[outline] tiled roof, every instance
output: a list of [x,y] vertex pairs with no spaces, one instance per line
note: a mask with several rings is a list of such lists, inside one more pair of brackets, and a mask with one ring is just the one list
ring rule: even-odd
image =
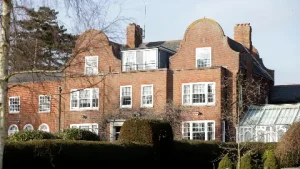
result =
[[[179,49],[180,41],[181,40],[173,40],[171,41],[161,41],[151,42],[147,42],[143,43],[137,48],[135,49],[141,49],[154,48],[158,48],[160,47],[165,48],[171,50],[175,52]],[[124,47],[123,50],[129,50],[129,48]]]
[[16,74],[11,77],[10,76],[9,83],[16,83],[29,82],[33,82],[50,81],[60,81],[63,75],[62,73],[24,73],[20,74]]
[[273,86],[270,91],[269,98],[271,103],[300,103],[300,84],[298,85],[283,85]]

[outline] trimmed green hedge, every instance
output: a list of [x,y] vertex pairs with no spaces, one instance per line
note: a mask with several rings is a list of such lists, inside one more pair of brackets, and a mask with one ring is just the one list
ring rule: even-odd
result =
[[51,133],[37,130],[33,131],[29,131],[24,130],[20,131],[14,134],[15,135],[8,136],[7,140],[10,141],[27,141],[34,140],[51,139],[56,139],[57,137]]
[[169,123],[158,120],[148,119],[140,119],[134,118],[125,121],[121,129],[119,139],[122,142],[132,142],[148,144],[155,145],[165,145],[172,144],[173,140],[173,133],[171,125]]
[[[52,169],[56,168],[60,169],[73,168],[95,168],[93,167],[102,168],[106,167],[113,168],[150,168],[186,168],[193,167],[198,165],[201,168],[218,168],[218,164],[220,161],[220,155],[226,152],[222,149],[225,145],[235,148],[236,144],[234,143],[224,143],[213,141],[175,141],[168,149],[160,150],[161,147],[157,147],[147,144],[137,144],[120,142],[110,143],[98,141],[83,141],[61,140],[36,140],[25,142],[8,142],[6,145],[4,155],[4,169],[11,169],[26,168],[35,169],[39,168],[48,169]],[[262,148],[270,146],[265,146],[261,143],[251,143],[251,146],[257,147],[260,146],[260,151],[266,151]]]
[[141,144],[115,144],[96,141],[82,141],[60,140],[35,140],[28,142],[10,142],[6,144],[4,155],[4,169],[23,169],[27,168],[32,169],[57,169],[96,168],[102,168],[106,167],[113,168],[153,168],[156,163],[154,158],[155,156],[152,146]]
[[96,141],[100,141],[100,137],[96,134],[90,131],[81,129],[73,128],[68,128],[70,129],[65,129],[60,133],[58,135],[59,138],[66,140],[79,140]]

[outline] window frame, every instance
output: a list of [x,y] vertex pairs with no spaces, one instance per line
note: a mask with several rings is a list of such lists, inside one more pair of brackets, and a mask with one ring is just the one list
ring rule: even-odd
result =
[[[48,126],[46,123],[41,123],[43,124],[39,125],[38,130],[41,131],[50,132],[49,124]],[[42,125],[47,126],[47,131],[43,130],[41,130],[41,127],[44,126]]]
[[32,130],[25,130],[28,131],[34,131],[34,128],[32,124],[27,124],[25,125],[24,125],[23,129],[24,131],[27,126],[33,127],[32,128]]
[[[182,83],[182,89],[181,93],[182,105],[185,106],[214,106],[216,103],[216,83],[214,82],[194,82],[190,83]],[[193,103],[193,85],[198,85],[196,84],[200,84],[204,85],[205,97],[205,102],[203,103]],[[190,86],[190,91],[189,95],[190,103],[184,103],[184,86],[185,86],[188,85]],[[213,99],[215,101],[211,102],[208,102],[208,86],[209,84],[213,85],[213,91],[212,89]]]
[[[8,108],[9,110],[9,114],[16,114],[20,113],[21,103],[20,96],[11,96],[11,98],[10,96],[8,100],[9,104]],[[19,100],[19,111],[12,111],[10,110],[11,102],[10,104],[10,99],[15,99],[18,98]]]
[[[51,110],[51,96],[49,95],[39,95],[39,103],[38,112],[41,113],[49,113]],[[40,110],[41,102],[41,97],[49,97],[49,110],[43,111]]]
[[[132,85],[123,85],[125,86],[120,86],[120,108],[132,108],[132,100],[133,102],[132,95]],[[127,87],[130,87],[130,92],[131,104],[129,105],[122,105],[122,96],[123,98],[122,93],[122,89]]]
[[[212,67],[212,51],[211,47],[199,47],[195,49],[195,56],[196,60],[195,58],[195,64],[196,68],[205,68]],[[197,58],[198,54],[197,56],[197,50],[202,49],[206,49],[204,48],[209,49],[210,53],[210,57],[209,61],[210,59],[209,66],[202,67],[198,67],[198,62],[197,64],[198,56]]]
[[[152,48],[150,49],[145,49],[135,50],[131,50],[121,51],[122,55],[122,60],[121,58],[122,66],[122,72],[137,71],[154,70],[159,69],[159,63],[158,52],[159,54],[158,48]],[[133,61],[134,59],[133,65],[134,65],[132,69],[127,68],[128,65],[124,63],[127,63],[128,62],[125,62],[124,57],[128,58],[127,57],[127,53],[130,53],[128,52],[133,52],[134,54],[134,56]],[[138,65],[137,62],[137,52],[142,52],[143,54],[143,65]],[[145,62],[149,61],[149,56],[147,52],[155,52],[155,63],[151,62],[148,62],[148,64]]]
[[[91,110],[99,110],[99,103],[100,97],[99,88],[87,88],[83,89],[71,89],[70,92],[70,111],[74,111]],[[85,90],[91,91],[89,101],[90,99],[90,107],[80,107],[80,91],[84,91]],[[98,98],[97,107],[93,107],[93,95],[92,91],[95,89],[97,90],[97,94]],[[72,107],[72,94],[74,93],[77,92],[77,96],[76,101],[77,99],[77,105],[76,107]]]
[[[216,124],[215,120],[197,120],[193,121],[183,121],[182,124],[182,138],[185,139],[184,136],[185,132],[184,131],[184,124],[187,123],[189,124],[189,131],[190,135],[188,140],[199,140],[197,139],[193,139],[193,128],[192,124],[195,123],[203,123],[205,124],[204,129],[205,137],[204,141],[208,141],[215,140],[216,138]],[[208,140],[208,123],[213,123],[213,132],[212,139],[210,140]]]
[[[144,84],[142,85],[141,86],[141,106],[142,108],[146,108],[149,107],[147,108],[153,107],[154,103],[154,85],[152,84]],[[143,104],[143,88],[145,87],[149,87],[150,86],[152,90],[152,104]]]
[[[84,64],[85,66],[84,70],[84,74],[89,76],[96,75],[99,73],[99,68],[98,70],[99,66],[98,63],[99,65],[98,61],[99,63],[99,57],[98,56],[85,56],[85,60]],[[87,68],[86,70],[87,67],[87,63],[86,65],[87,62],[88,57],[89,58],[93,58],[94,57],[96,58],[96,70],[95,74],[94,72],[91,74],[87,74]]]
[[[80,126],[88,126],[89,127],[89,131],[93,132],[98,135],[99,131],[99,124],[95,123],[81,123],[77,124],[70,124],[70,128],[78,128],[79,130]],[[96,125],[97,127],[97,129],[95,133],[93,130],[93,125]]]
[[[8,128],[8,136],[13,135],[18,132],[19,132],[19,129],[17,125],[15,124],[11,124]],[[11,127],[16,127],[17,129],[14,133],[10,132],[11,130],[10,131]]]

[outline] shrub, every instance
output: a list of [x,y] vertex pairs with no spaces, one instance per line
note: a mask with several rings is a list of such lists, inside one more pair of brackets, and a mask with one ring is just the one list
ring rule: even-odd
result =
[[173,139],[173,134],[171,125],[169,123],[157,120],[147,119],[138,119],[134,118],[126,121],[124,123],[121,129],[120,133],[119,140],[125,142],[135,142],[154,145],[168,145],[172,143]]
[[152,146],[141,144],[115,144],[103,142],[76,140],[35,140],[28,142],[10,142],[5,145],[4,159],[3,168],[10,169],[19,169],[23,168],[38,169],[42,168],[45,169],[63,169],[70,168],[74,169],[85,168],[95,168],[95,166],[109,167],[111,169],[118,168],[131,168],[133,169],[141,167],[140,163],[148,165],[141,168],[157,168],[157,164],[153,157],[154,155]]
[[263,157],[264,167],[264,168],[268,167],[268,169],[280,169],[279,165],[278,164],[277,159],[276,159],[273,151],[271,150],[266,150],[264,153]]
[[278,143],[277,146],[275,150],[275,154],[277,158],[279,161],[281,167],[293,167],[300,166],[300,129],[299,131],[300,126],[300,122],[296,122],[298,123],[294,123],[285,134]]
[[240,169],[251,169],[252,168],[251,161],[251,154],[252,153],[249,152],[245,153],[241,159],[241,164]]
[[90,131],[81,129],[74,128],[70,128],[68,129],[64,129],[60,134],[59,132],[58,137],[62,138],[64,140],[79,140],[96,141],[100,141],[100,139],[98,135]]
[[37,130],[35,131],[29,131],[24,130],[20,131],[14,134],[15,135],[8,136],[7,140],[10,141],[27,141],[34,140],[51,139],[56,139],[56,136],[51,133]]
[[218,169],[232,169],[233,168],[233,164],[231,160],[228,156],[228,154],[226,154],[219,163]]

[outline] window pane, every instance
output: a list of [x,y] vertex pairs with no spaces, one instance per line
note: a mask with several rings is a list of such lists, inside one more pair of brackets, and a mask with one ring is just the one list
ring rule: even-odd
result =
[[190,123],[183,123],[183,138],[186,139],[190,139]]
[[9,100],[9,111],[12,112],[19,112],[20,110],[20,98],[18,97],[10,97]]
[[122,87],[121,100],[121,105],[127,106],[125,105],[131,105],[131,87]]
[[209,103],[213,103],[214,101],[214,85],[212,84],[208,84],[208,89],[207,87],[208,92],[207,90],[208,97],[208,101]]
[[211,48],[207,47],[203,47],[205,48],[197,48],[196,50],[197,66],[198,68],[203,67],[210,67],[211,65],[210,66],[211,56]]
[[77,108],[78,106],[78,91],[74,92],[72,92],[71,95],[71,108]]
[[97,106],[98,108],[98,98],[99,96],[98,89],[92,89],[92,107],[96,108]]
[[152,86],[143,86],[142,91],[142,104],[145,105],[151,105],[153,100],[152,96],[153,90],[152,92],[153,88]]
[[205,84],[194,84],[193,87],[193,93],[192,95],[193,103],[205,103]]
[[98,68],[97,64],[98,58],[97,56],[89,56],[85,58],[85,66],[86,70],[85,70],[87,75],[93,75],[98,73]]
[[79,107],[82,108],[86,108],[91,107],[90,92],[90,90],[83,90],[79,91]]
[[214,127],[214,123],[212,122],[208,122],[207,125],[207,138],[208,136],[207,140],[214,140],[214,129],[215,131]]
[[39,101],[39,111],[42,112],[46,112],[50,111],[50,96],[40,96]]
[[184,85],[183,88],[184,88],[183,91],[183,103],[185,104],[189,104],[190,102],[190,85]]
[[193,139],[200,140],[205,140],[205,123],[200,123],[196,122],[198,123],[192,123],[192,127],[193,135],[192,133]]

